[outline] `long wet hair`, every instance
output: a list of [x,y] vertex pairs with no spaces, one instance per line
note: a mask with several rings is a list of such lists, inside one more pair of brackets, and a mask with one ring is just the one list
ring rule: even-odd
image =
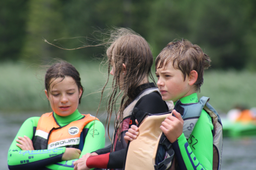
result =
[[65,76],[69,76],[73,78],[79,90],[81,89],[82,90],[82,94],[79,99],[79,104],[81,103],[81,99],[83,94],[83,87],[81,83],[81,80],[79,72],[76,69],[73,65],[65,61],[61,60],[57,61],[57,62],[50,66],[46,72],[45,77],[45,88],[48,92],[50,87],[50,86],[53,81],[52,79],[62,78],[61,82],[63,79],[64,81]]
[[172,62],[174,68],[179,69],[183,74],[184,80],[186,79],[186,75],[187,77],[193,69],[194,70],[197,71],[198,75],[197,81],[195,83],[196,90],[199,91],[204,79],[203,78],[204,69],[210,68],[210,64],[211,60],[209,56],[203,52],[203,51],[198,45],[194,44],[187,40],[181,39],[183,40],[179,40],[168,43],[166,47],[160,52],[156,59],[155,63],[156,69],[163,68],[170,62]]
[[[107,109],[107,123],[108,135],[110,122],[113,112],[117,113],[115,119],[115,124],[117,129],[123,118],[123,112],[126,107],[134,100],[136,96],[135,89],[139,86],[141,82],[145,77],[149,77],[153,80],[153,76],[151,72],[151,67],[153,63],[153,56],[151,51],[149,45],[145,39],[133,31],[129,29],[123,28],[118,28],[120,29],[115,29],[111,32],[106,53],[107,57],[108,69],[108,76],[107,81],[105,85],[102,90],[102,95],[109,80],[110,72],[112,66],[114,65],[115,68],[113,77],[112,86],[112,91],[108,100]],[[119,100],[120,98],[120,105],[117,111],[116,109],[116,104]],[[126,66],[124,75],[123,69],[124,71],[123,63]]]

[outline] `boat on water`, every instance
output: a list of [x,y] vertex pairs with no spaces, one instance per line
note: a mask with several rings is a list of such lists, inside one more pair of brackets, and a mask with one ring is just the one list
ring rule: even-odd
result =
[[235,122],[230,120],[226,118],[222,118],[223,132],[223,137],[243,137],[252,136],[256,136],[256,123],[255,121],[247,122]]
[[221,118],[223,127],[223,137],[241,137],[256,136],[256,108],[249,109],[237,106],[236,108],[229,111],[226,116]]

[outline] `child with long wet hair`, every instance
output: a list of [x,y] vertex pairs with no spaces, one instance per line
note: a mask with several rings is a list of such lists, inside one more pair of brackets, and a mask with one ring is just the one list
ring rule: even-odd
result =
[[[107,107],[108,119],[108,129],[112,114],[116,113],[115,120],[115,132],[111,145],[102,149],[86,155],[82,158],[75,162],[75,170],[86,170],[90,168],[119,169],[123,169],[126,155],[126,150],[127,144],[124,139],[125,132],[127,131],[132,124],[136,124],[135,120],[142,121],[146,113],[150,112],[151,113],[167,112],[168,108],[165,102],[161,98],[161,96],[155,84],[149,82],[149,77],[153,78],[151,71],[151,67],[153,63],[153,57],[149,45],[145,39],[133,31],[125,28],[118,29],[114,29],[109,40],[110,44],[107,49],[106,53],[108,58],[108,74],[113,76],[112,87],[112,92],[109,98]],[[117,111],[115,111],[116,105],[120,98],[120,104]],[[109,77],[102,91],[103,92],[109,80]]]

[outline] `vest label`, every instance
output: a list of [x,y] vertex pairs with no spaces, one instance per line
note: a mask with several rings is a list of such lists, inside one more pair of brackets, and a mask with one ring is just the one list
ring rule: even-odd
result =
[[75,137],[77,138],[71,138],[58,141],[50,143],[48,146],[48,149],[52,149],[60,147],[74,145],[78,145],[80,142],[80,137]]

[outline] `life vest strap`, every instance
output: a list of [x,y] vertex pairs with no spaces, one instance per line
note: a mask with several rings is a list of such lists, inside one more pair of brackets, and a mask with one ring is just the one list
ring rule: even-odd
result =
[[173,157],[169,157],[163,160],[163,161],[156,165],[156,163],[154,166],[155,170],[166,170],[169,166],[170,162],[172,162]]
[[[169,166],[170,168],[171,163],[175,153],[173,149],[172,150],[172,145],[171,143],[163,133],[161,134],[163,135],[161,135],[158,147],[158,151],[162,152],[159,150],[163,150],[168,154],[163,156],[168,156],[165,159],[160,162],[158,161],[160,160],[157,160],[158,155],[156,156],[156,160],[155,160],[156,162],[154,166],[155,170],[166,170]],[[159,154],[158,152],[157,154]]]

